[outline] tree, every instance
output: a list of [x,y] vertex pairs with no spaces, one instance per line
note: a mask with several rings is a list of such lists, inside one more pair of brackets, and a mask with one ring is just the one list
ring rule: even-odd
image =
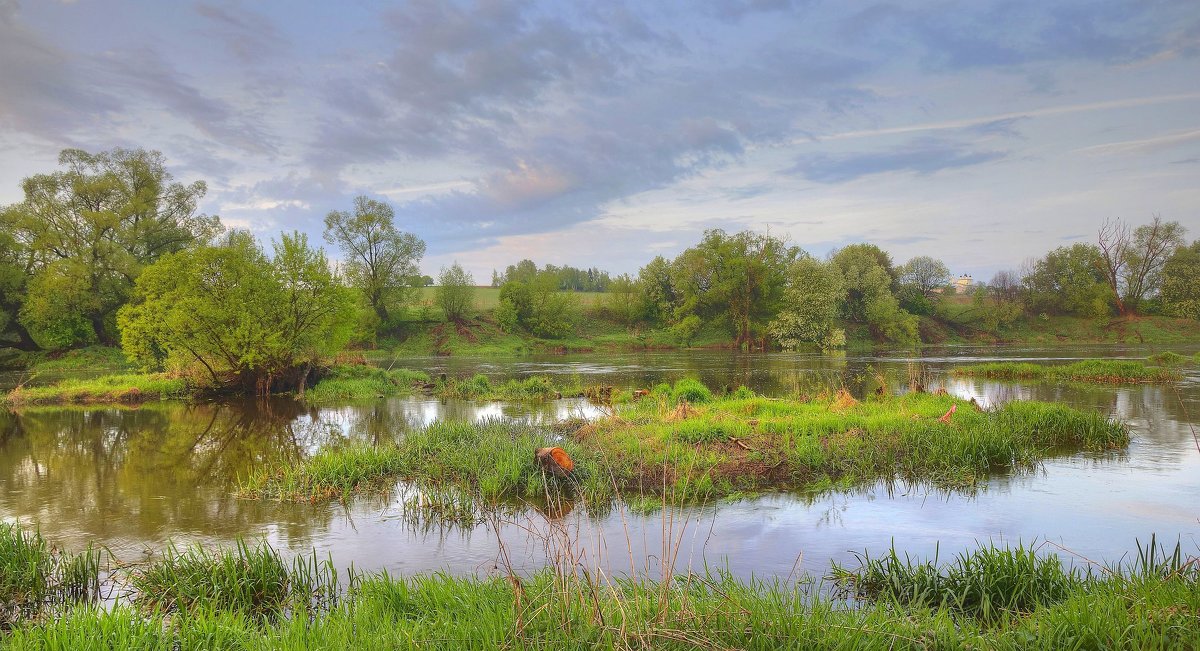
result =
[[536,274],[531,281],[507,281],[500,289],[500,303],[496,312],[496,317],[502,329],[511,333],[519,327],[527,330],[538,337],[559,338],[569,333],[577,310],[577,300],[573,292],[562,292],[558,290],[558,279],[554,271],[546,270]]
[[413,234],[397,230],[394,224],[394,212],[390,205],[359,195],[354,201],[354,213],[331,211],[325,218],[325,240],[339,247],[344,257],[344,270],[349,283],[362,293],[382,325],[386,326],[391,323],[392,312],[406,301],[409,289],[419,282],[419,273],[416,265],[425,252],[425,243]]
[[280,379],[303,388],[310,367],[323,358],[338,352],[349,338],[353,320],[353,297],[331,270],[324,252],[311,248],[302,234],[285,235],[274,247],[274,257],[269,259],[248,232],[234,230],[217,245],[199,247],[169,255],[146,268],[136,283],[133,301],[119,311],[123,347],[127,355],[145,368],[200,369],[216,386],[235,386],[262,395],[269,393]]
[[1163,265],[1174,250],[1184,244],[1184,228],[1177,222],[1164,222],[1157,214],[1149,224],[1138,227],[1131,233],[1128,225],[1118,220],[1107,221],[1098,233],[1098,245],[1101,255],[1098,265],[1120,314],[1124,316],[1136,314],[1140,302],[1157,291],[1160,285]]
[[844,332],[835,327],[837,315],[845,296],[841,275],[835,267],[810,257],[804,257],[791,265],[781,311],[769,327],[772,336],[786,349],[794,349],[804,343],[816,344],[824,348],[832,348],[845,342]]
[[720,229],[708,230],[699,244],[681,253],[672,264],[671,279],[682,300],[676,311],[677,319],[693,314],[709,319],[719,317],[727,318],[738,346],[748,343],[776,314],[783,296],[788,268],[801,252],[798,247],[789,246],[782,239],[746,230],[730,236]]
[[627,274],[623,274],[611,280],[608,286],[609,293],[604,302],[604,308],[615,321],[625,325],[631,325],[645,318],[645,311],[641,299],[641,289],[638,282]]
[[992,278],[987,284],[988,290],[996,300],[1015,301],[1020,298],[1022,283],[1021,279],[1017,272],[1009,270],[1002,270],[995,273]]
[[1160,294],[1165,312],[1174,316],[1193,319],[1200,319],[1200,239],[1185,247],[1179,247],[1164,264],[1162,271],[1162,288]]
[[455,261],[449,268],[443,267],[438,277],[436,292],[436,300],[448,320],[459,321],[473,308],[475,289],[473,276],[465,270]]
[[1096,246],[1080,243],[1067,247],[1060,247],[1047,253],[1045,257],[1035,262],[1032,269],[1022,282],[1026,308],[1035,313],[1066,314],[1091,317],[1107,315],[1110,309],[1107,290],[1101,270],[1103,265],[1101,252]]
[[911,259],[897,270],[898,280],[901,286],[908,286],[913,288],[926,298],[932,298],[936,296],[935,290],[944,287],[950,283],[951,279],[950,273],[944,262],[928,256],[919,256]]
[[671,264],[661,255],[656,257],[638,271],[637,281],[642,309],[646,319],[653,323],[664,324],[671,320],[678,301],[678,296],[672,280]]
[[912,343],[918,341],[918,319],[901,308],[891,289],[894,281],[894,276],[890,267],[890,257],[878,247],[868,244],[855,244],[836,251],[831,258],[831,264],[840,271],[847,297],[842,307],[843,316],[850,321],[868,324],[875,336],[899,343]]
[[35,350],[38,346],[26,328],[19,321],[20,310],[24,302],[30,263],[28,251],[7,232],[0,230],[0,337],[5,343],[22,350]]
[[28,277],[19,319],[37,343],[46,347],[59,348],[94,342],[116,342],[115,312],[128,300],[134,282],[143,268],[164,256],[210,240],[220,232],[219,219],[196,213],[197,204],[207,190],[203,181],[185,185],[173,182],[160,152],[120,149],[94,154],[76,149],[63,150],[58,159],[64,170],[31,176],[22,182],[24,201],[0,210],[0,222],[23,252],[23,265]]

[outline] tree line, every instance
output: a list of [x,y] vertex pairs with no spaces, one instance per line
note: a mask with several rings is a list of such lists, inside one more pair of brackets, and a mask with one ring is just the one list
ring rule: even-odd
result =
[[[67,348],[96,344],[119,345],[146,368],[188,368],[213,382],[263,392],[282,384],[303,386],[314,366],[351,343],[370,344],[377,335],[403,328],[420,287],[430,284],[417,268],[426,243],[397,227],[390,205],[358,196],[350,210],[333,210],[324,219],[324,241],[339,251],[337,264],[301,233],[285,234],[265,247],[246,231],[225,229],[218,218],[197,212],[206,184],[175,182],[160,153],[124,148],[95,154],[73,149],[62,151],[59,170],[32,176],[22,181],[23,201],[0,209],[0,337],[5,345],[26,350]],[[630,327],[664,328],[685,346],[704,328],[722,328],[740,346],[842,346],[851,327],[884,341],[914,344],[954,290],[946,264],[924,255],[896,265],[887,252],[869,243],[851,244],[820,258],[771,233],[709,231],[694,245],[673,258],[655,257],[633,275],[522,261],[492,275],[501,297],[493,318],[502,329],[555,339],[571,333],[581,312],[576,291],[607,291],[595,313]],[[1182,225],[1157,218],[1136,228],[1115,220],[1100,227],[1095,243],[1061,247],[975,288],[972,299],[983,322],[993,330],[1027,314],[1096,317],[1161,314],[1200,319],[1200,242],[1186,244]],[[447,319],[463,320],[474,312],[474,278],[456,263],[440,272],[434,298]]]

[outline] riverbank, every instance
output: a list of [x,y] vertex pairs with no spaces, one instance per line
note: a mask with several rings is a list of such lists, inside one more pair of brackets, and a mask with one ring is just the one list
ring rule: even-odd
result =
[[[465,378],[440,377],[434,382],[426,372],[409,369],[386,369],[365,364],[341,364],[313,374],[315,382],[301,394],[288,392],[310,405],[326,405],[423,394],[443,398],[495,401],[543,400],[584,396],[585,390],[579,377],[561,379],[538,376],[495,382],[480,374]],[[132,405],[167,399],[188,399],[235,394],[191,381],[180,375],[127,373],[86,379],[67,379],[44,386],[20,386],[5,394],[3,403],[11,407],[63,405],[116,404]]]
[[[261,469],[242,484],[242,496],[289,500],[344,498],[355,492],[388,491],[401,479],[426,487],[459,491],[487,502],[553,495],[600,505],[618,495],[635,498],[652,495],[679,501],[696,501],[767,489],[812,490],[884,480],[924,483],[947,488],[970,488],[990,473],[1030,469],[1048,454],[1079,450],[1104,451],[1124,447],[1130,438],[1124,425],[1095,414],[1049,403],[1013,402],[988,412],[948,395],[917,394],[874,397],[861,403],[842,390],[800,399],[773,399],[757,396],[743,388],[719,398],[695,380],[681,380],[673,386],[663,385],[635,402],[629,393],[617,393],[615,413],[592,423],[566,421],[549,428],[491,423],[434,423],[386,446],[349,445],[323,450],[299,463]],[[561,446],[574,461],[575,471],[563,479],[534,465],[533,451],[547,446]]]
[[7,621],[0,621],[0,646],[12,649],[81,649],[104,648],[169,649],[518,648],[592,649],[599,648],[891,649],[1158,648],[1188,648],[1200,635],[1200,561],[1175,550],[1140,547],[1131,562],[1109,568],[1075,569],[1025,548],[979,547],[944,568],[923,561],[899,561],[895,551],[881,562],[865,558],[858,567],[834,567],[830,592],[812,587],[818,579],[739,581],[725,574],[666,574],[662,579],[616,578],[567,563],[522,577],[501,568],[499,577],[455,578],[442,574],[395,577],[384,574],[350,574],[344,585],[330,563],[311,554],[288,562],[268,546],[241,543],[231,550],[167,549],[144,564],[118,569],[107,577],[134,588],[110,604],[100,604],[100,564],[88,561],[70,579],[55,573],[59,566],[42,538],[0,524],[0,568],[17,552],[32,562],[21,578],[46,588],[36,593],[12,591],[0,581],[0,603]]

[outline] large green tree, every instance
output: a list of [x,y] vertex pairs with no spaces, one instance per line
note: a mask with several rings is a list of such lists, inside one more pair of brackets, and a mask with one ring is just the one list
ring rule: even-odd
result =
[[214,385],[239,387],[248,392],[267,394],[281,381],[302,386],[312,365],[340,350],[351,336],[354,298],[333,273],[324,252],[310,247],[303,234],[284,235],[269,259],[247,231],[232,231],[218,245],[204,246],[169,255],[145,269],[137,281],[134,300],[119,312],[125,354],[147,368],[200,369]]
[[804,257],[791,265],[781,310],[770,326],[771,335],[786,349],[794,349],[803,343],[815,344],[825,348],[834,348],[844,343],[844,331],[835,327],[838,313],[845,297],[841,274],[831,263],[825,263],[810,257]]
[[1109,294],[1102,270],[1102,254],[1096,246],[1078,242],[1070,247],[1056,248],[1034,263],[1032,269],[1022,280],[1023,295],[1027,309],[1034,313],[1065,314],[1080,316],[1101,316],[1109,313]]
[[912,343],[918,341],[918,319],[901,308],[898,300],[893,292],[896,277],[889,255],[873,244],[853,244],[836,251],[830,261],[841,273],[846,296],[842,309],[843,315],[848,321],[867,324],[877,337],[900,343]]
[[403,305],[419,281],[420,276],[417,264],[425,252],[425,243],[413,234],[398,230],[394,223],[394,211],[390,205],[360,195],[354,199],[354,212],[332,211],[325,217],[325,240],[339,247],[343,256],[343,267],[350,284],[360,290],[383,327],[389,326],[396,309]]
[[207,190],[203,181],[186,185],[174,182],[160,153],[138,149],[117,149],[95,154],[70,148],[59,155],[60,171],[27,177],[22,183],[24,201],[0,210],[0,226],[16,242],[27,276],[19,319],[35,341],[44,347],[59,348],[94,342],[111,343],[116,342],[115,313],[127,300],[141,270],[161,257],[210,240],[221,231],[218,218],[197,214],[197,204]]
[[446,318],[453,321],[461,320],[473,308],[475,289],[473,277],[455,261],[449,268],[442,268],[439,274],[435,292],[437,304],[441,307]]
[[708,230],[699,244],[681,253],[672,264],[671,280],[682,299],[676,315],[679,319],[694,314],[710,320],[718,317],[727,318],[737,344],[741,346],[762,332],[767,324],[777,313],[782,300],[789,266],[802,253],[798,247],[791,246],[781,239],[767,234],[745,231],[730,235],[719,229]]

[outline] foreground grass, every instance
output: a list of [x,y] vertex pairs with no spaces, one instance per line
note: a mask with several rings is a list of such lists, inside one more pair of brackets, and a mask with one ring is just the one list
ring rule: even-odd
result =
[[[352,575],[347,591],[337,593],[336,576],[327,574],[315,583],[305,561],[289,569],[268,547],[196,554],[182,562],[190,568],[186,577],[174,577],[180,559],[171,556],[134,571],[144,590],[110,607],[80,606],[65,608],[48,617],[26,619],[0,635],[0,644],[10,649],[205,649],[484,648],[625,649],[633,648],[856,649],[1053,649],[1072,648],[1157,649],[1194,648],[1200,636],[1200,561],[1176,553],[1152,559],[1141,549],[1138,564],[1087,573],[1063,567],[1054,557],[1040,558],[1027,550],[984,547],[964,555],[948,569],[920,561],[900,561],[894,552],[882,562],[867,559],[859,568],[834,568],[834,576],[861,600],[857,604],[780,581],[740,581],[727,575],[687,574],[663,582],[609,578],[569,568],[551,568],[526,577],[456,578],[441,574],[401,578],[380,574]],[[188,601],[178,595],[204,595]]]
[[[990,473],[1032,468],[1046,455],[1079,450],[1105,451],[1125,446],[1129,439],[1126,428],[1099,415],[1049,403],[1015,402],[989,412],[979,411],[972,404],[943,395],[916,394],[859,402],[842,392],[801,401],[761,398],[744,389],[718,399],[696,381],[682,380],[673,387],[664,385],[643,401],[623,405],[615,416],[590,424],[572,423],[546,428],[498,423],[437,423],[411,433],[395,444],[379,447],[356,445],[324,450],[298,464],[265,468],[245,480],[242,496],[294,500],[340,498],[357,491],[387,490],[402,479],[427,487],[453,487],[489,501],[529,497],[564,491],[580,493],[592,502],[601,502],[617,494],[670,493],[684,499],[703,499],[768,488],[824,490],[835,483],[852,484],[892,479],[951,487],[971,487]],[[576,462],[576,471],[569,479],[546,477],[532,461],[535,449],[561,445]],[[938,419],[953,407],[949,424]]]
[[1097,360],[1081,361],[1063,365],[1048,365],[1025,362],[998,362],[956,367],[952,371],[956,376],[1009,380],[1036,380],[1065,381],[1106,384],[1170,383],[1181,379],[1182,375],[1175,369],[1148,365],[1142,361],[1120,360]]
[[188,397],[191,393],[186,379],[166,374],[121,374],[103,376],[91,379],[66,379],[48,386],[30,387],[19,387],[6,394],[4,401],[11,406],[61,404],[111,403],[136,403],[151,400]]

